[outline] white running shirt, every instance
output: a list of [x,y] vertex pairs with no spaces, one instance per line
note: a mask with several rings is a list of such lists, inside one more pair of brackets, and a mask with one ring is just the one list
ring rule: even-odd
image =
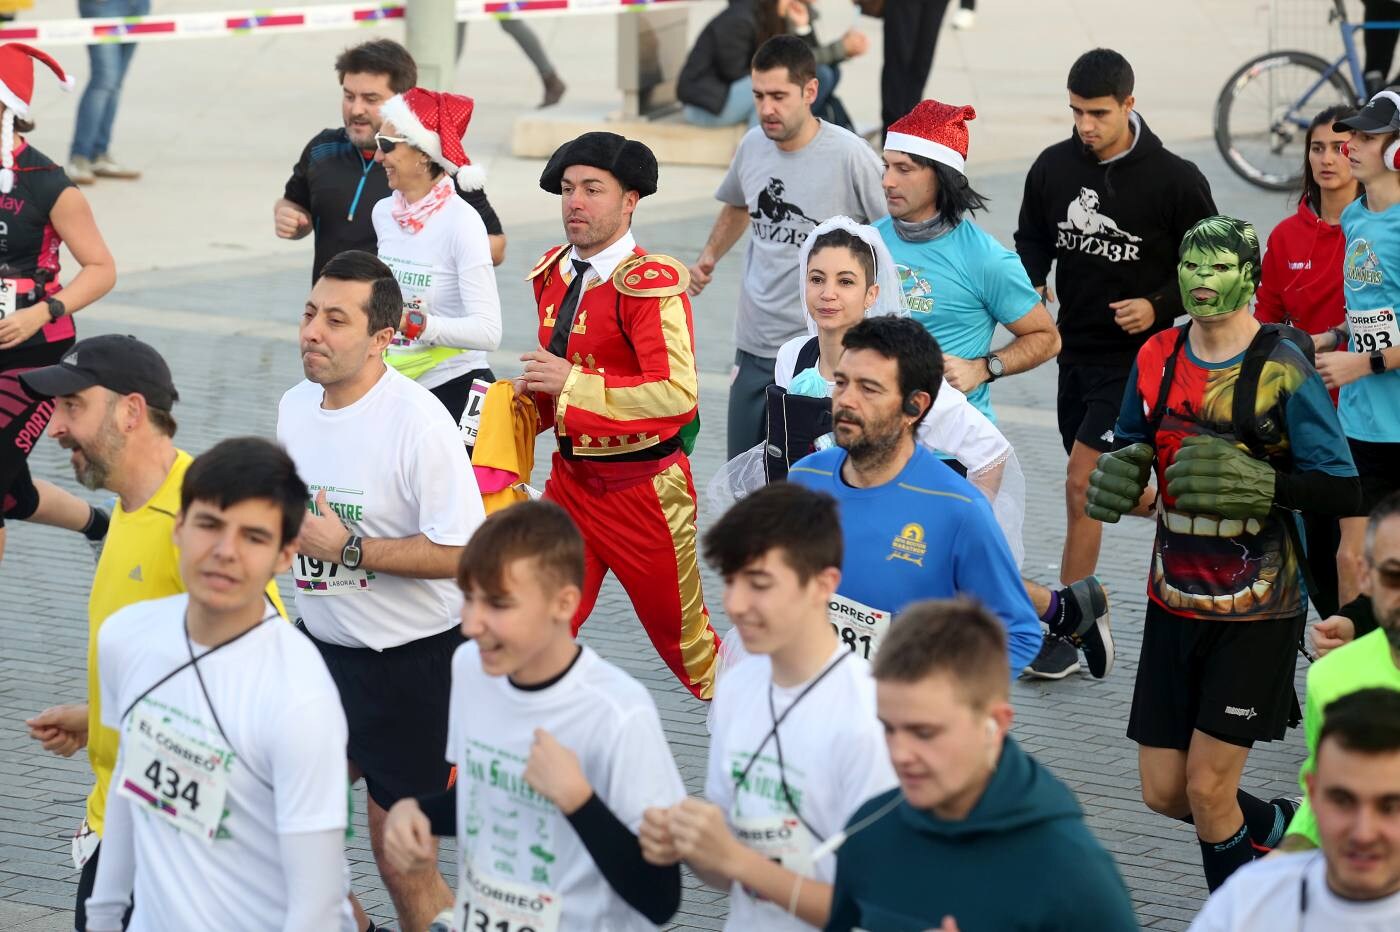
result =
[[655,926],[614,893],[571,824],[555,805],[534,792],[522,777],[537,727],[544,729],[578,756],[584,773],[599,798],[635,835],[646,808],[674,806],[686,795],[650,693],[635,680],[585,646],[565,677],[544,689],[528,690],[483,673],[477,644],[468,641],[454,654],[447,759],[457,766],[458,897],[467,868],[492,889],[562,902],[559,930],[594,929],[622,932],[653,930]]
[[[124,733],[108,800],[107,832],[98,878],[117,866],[114,833],[129,826],[135,865],[132,931],[205,929],[235,932],[282,929],[294,892],[287,889],[288,866],[282,863],[278,836],[344,830],[347,823],[347,781],[344,767],[347,727],[337,690],[316,648],[305,636],[275,614],[247,634],[198,661],[198,671],[208,692],[207,700],[194,668],[189,666],[140,698],[149,688],[190,660],[184,625],[189,596],[182,594],[131,605],[110,616],[98,633],[103,724]],[[173,827],[149,806],[121,792],[124,768],[141,793],[161,802],[173,771],[162,767],[159,785],[150,782],[156,773],[123,731],[141,719],[154,724],[152,737],[159,747],[226,748],[232,752],[223,814],[212,842]],[[347,899],[348,874],[342,854],[338,869],[345,884],[334,929],[355,929]],[[187,780],[173,786],[176,801],[189,789]],[[194,798],[212,803],[207,785]],[[196,658],[207,649],[195,643]],[[105,887],[99,878],[95,900]]]
[[[386,365],[384,376],[359,400],[344,409],[324,410],[322,386],[305,380],[284,393],[279,408],[277,438],[289,453],[314,498],[320,490],[353,533],[370,538],[406,538],[421,534],[444,546],[463,546],[485,517],[480,493],[458,429],[441,403],[426,389]],[[344,646],[382,650],[437,634],[459,623],[461,593],[452,579],[416,579],[319,563],[299,555],[293,559],[297,609],[308,630],[319,640]]]
[[[752,654],[736,664],[718,681],[710,722],[712,727],[705,797],[728,813],[730,827],[743,842],[781,861],[788,869],[828,884],[834,881],[836,857],[829,854],[812,866],[809,857],[812,849],[842,829],[864,801],[896,785],[875,703],[875,686],[868,663],[840,644],[823,667],[845,656],[791,711],[778,729],[784,761],[780,772],[775,742],[769,738],[737,793],[735,785],[774,725],[768,707],[771,687],[776,716],[782,716],[810,681],[791,688],[773,687],[770,657]],[[786,912],[787,905],[760,900],[735,882],[731,890],[727,930],[778,932],[809,930],[810,926]],[[782,776],[803,817],[821,837],[812,838],[782,794]]]
[[[1235,872],[1209,900],[1190,927],[1189,932],[1274,932],[1280,930],[1303,932],[1391,932],[1400,927],[1400,892],[1370,903],[1346,900],[1331,892],[1325,880],[1326,862],[1319,851],[1286,854],[1254,861]],[[1306,910],[1303,909],[1303,887],[1306,882]]]

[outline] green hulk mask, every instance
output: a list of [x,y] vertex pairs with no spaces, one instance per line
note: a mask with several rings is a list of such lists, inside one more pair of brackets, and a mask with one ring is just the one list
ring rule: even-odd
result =
[[1256,233],[1249,222],[1223,216],[1213,216],[1198,222],[1184,236],[1179,251],[1178,280],[1183,306],[1192,317],[1203,319],[1223,316],[1248,307],[1260,277],[1259,247]]

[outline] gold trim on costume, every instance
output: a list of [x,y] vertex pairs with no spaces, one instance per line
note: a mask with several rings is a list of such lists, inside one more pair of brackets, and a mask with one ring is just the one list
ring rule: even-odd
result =
[[659,300],[659,317],[668,356],[669,378],[634,386],[608,388],[601,374],[582,373],[573,386],[574,395],[569,404],[613,420],[632,421],[661,417],[675,417],[693,410],[698,402],[698,383],[684,305],[678,295]]
[[668,297],[680,295],[688,289],[690,278],[688,267],[672,257],[660,254],[649,254],[629,259],[620,264],[615,271],[612,280],[615,287],[621,294],[638,297]]
[[649,449],[662,442],[658,434],[635,434],[637,440],[627,440],[632,435],[628,434],[595,438],[589,435],[581,435],[571,449],[574,454],[581,457],[607,457]]
[[681,619],[678,643],[682,663],[691,682],[700,687],[700,699],[711,699],[714,691],[718,654],[715,636],[704,601],[696,549],[696,510],[681,463],[675,463],[653,477],[652,484],[672,538],[675,552]]

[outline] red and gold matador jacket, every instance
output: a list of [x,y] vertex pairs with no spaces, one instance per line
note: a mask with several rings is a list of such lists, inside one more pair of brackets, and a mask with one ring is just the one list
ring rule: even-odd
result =
[[[679,445],[678,432],[694,418],[699,398],[691,306],[686,293],[690,277],[685,266],[669,256],[646,254],[638,248],[635,255],[619,264],[610,280],[588,283],[580,299],[565,354],[574,366],[557,398],[535,393],[542,429],[553,423],[563,455],[584,458],[650,459]],[[566,259],[570,248],[563,244],[548,251],[530,273],[540,318],[539,345],[547,348],[553,335],[555,309],[561,304],[573,275]]]

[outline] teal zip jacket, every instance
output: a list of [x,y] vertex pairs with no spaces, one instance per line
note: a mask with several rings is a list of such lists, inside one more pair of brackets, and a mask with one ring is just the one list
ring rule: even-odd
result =
[[[1085,826],[1080,808],[1070,790],[1008,737],[996,771],[986,790],[966,819],[952,823],[900,802],[892,811],[853,835],[838,852],[832,912],[827,932],[863,929],[873,932],[920,932],[938,927],[951,914],[961,932],[1083,932],[1125,932],[1138,929],[1127,891],[1112,860]],[[852,817],[848,829],[885,807],[900,792],[897,788],[867,801]]]

